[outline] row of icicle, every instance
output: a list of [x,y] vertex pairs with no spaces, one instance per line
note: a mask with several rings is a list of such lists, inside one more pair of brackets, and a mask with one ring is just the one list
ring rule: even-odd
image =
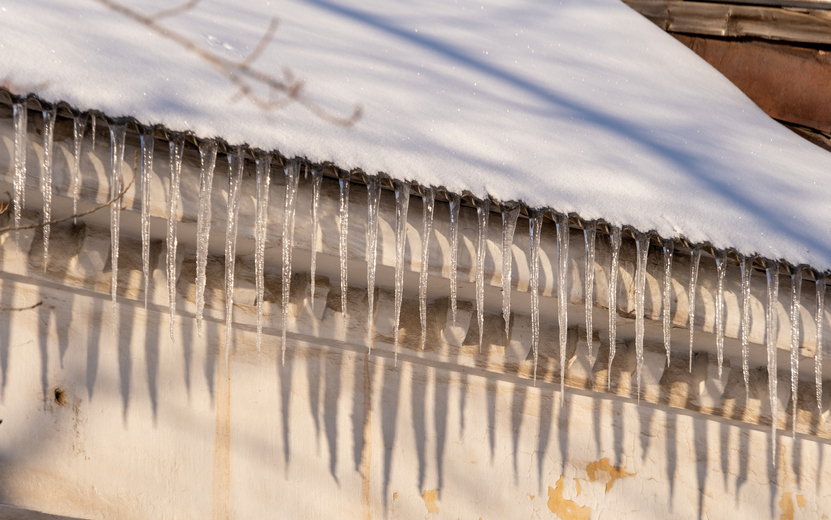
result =
[[[201,335],[211,214],[211,191],[218,149],[217,141],[208,140],[200,143],[201,167],[197,227],[197,275],[196,322]],[[228,216],[225,253],[226,261],[226,361],[231,347],[236,240],[245,148],[237,147],[227,154],[229,165]],[[179,134],[170,140],[170,180],[167,210],[166,260],[171,340],[175,328],[176,292],[177,219],[185,138]],[[255,269],[257,301],[257,352],[262,344],[265,245],[267,232],[271,161],[269,153],[256,155]],[[282,235],[282,361],[285,355],[295,211],[300,164],[292,161],[284,168],[286,190]],[[775,455],[777,406],[776,305],[778,299],[779,263],[764,260],[767,279],[766,330],[769,396],[772,418],[772,450]],[[407,219],[412,183],[394,179],[395,203],[395,273],[394,328],[395,359],[398,353],[400,312],[403,298],[403,266]],[[153,164],[154,132],[151,127],[140,130],[141,150],[138,170],[142,196],[141,229],[145,304],[146,308],[150,273],[150,186]],[[539,297],[539,255],[544,212],[532,209],[529,214],[530,277],[532,340],[535,381],[540,338]],[[558,258],[558,310],[560,367],[564,367],[567,335],[567,267],[570,223],[567,215],[555,214]],[[366,185],[368,191],[366,256],[369,324],[373,323],[375,279],[381,176],[369,176]],[[19,226],[25,199],[27,110],[24,102],[14,103],[14,225]],[[643,360],[645,283],[650,234],[634,232],[637,251],[635,281],[637,386],[639,398]],[[509,339],[511,307],[511,249],[521,206],[502,206],[502,306],[506,335]],[[475,281],[480,350],[484,325],[484,266],[490,205],[487,199],[475,202],[478,222]],[[791,364],[792,426],[795,434],[797,404],[799,317],[803,268],[792,269],[791,328]],[[44,223],[51,220],[53,142],[56,108],[42,110],[44,124],[41,178]],[[587,338],[590,358],[594,359],[592,325],[595,249],[597,222],[583,224],[585,244],[585,298]],[[740,256],[741,280],[741,331],[742,365],[745,388],[749,394],[748,344],[750,309],[750,282],[753,258]],[[339,177],[340,196],[339,241],[342,314],[347,315],[347,255],[349,175]],[[674,241],[661,239],[664,271],[662,307],[663,339],[669,365],[671,325],[671,276]],[[451,262],[450,277],[452,321],[456,321],[460,195],[449,193]],[[122,189],[122,171],[126,125],[110,123],[110,197],[115,197]],[[722,372],[724,333],[724,298],[723,285],[727,262],[727,252],[716,251],[717,283],[715,322],[719,378]],[[83,114],[74,117],[74,166],[72,186],[73,211],[76,215],[80,188],[81,147],[88,121],[91,126],[94,149],[96,117]],[[815,370],[817,406],[821,409],[822,389],[822,334],[825,288],[825,276],[816,276],[816,329]],[[312,178],[312,221],[311,289],[314,296],[320,193],[323,175],[319,169],[309,168]],[[112,261],[111,289],[113,320],[116,309],[120,204],[110,206]],[[701,245],[692,248],[689,290],[690,367],[691,371],[695,312],[695,294],[702,249]],[[426,295],[429,248],[422,247],[419,298],[422,350],[426,339]],[[436,189],[422,186],[423,213],[422,244],[428,244],[432,232]],[[611,248],[611,273],[618,273],[623,228],[611,225],[609,229]],[[609,367],[615,358],[617,312],[609,312]],[[611,276],[608,289],[610,309],[617,309],[617,276]],[[44,270],[48,262],[50,226],[43,225]],[[560,370],[561,402],[564,398],[565,369]]]

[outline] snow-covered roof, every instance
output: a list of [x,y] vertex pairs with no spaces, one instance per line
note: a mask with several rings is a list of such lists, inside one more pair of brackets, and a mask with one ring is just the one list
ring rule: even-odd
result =
[[[111,0],[41,1],[0,3],[0,78],[23,94],[31,92],[48,101],[64,101],[81,110],[96,109],[112,117],[131,116],[142,122],[282,153],[393,176],[462,192],[525,203],[675,237],[823,269],[831,268],[831,155],[795,135],[765,115],[733,85],[683,45],[617,0],[482,2],[413,1],[406,2],[307,0],[233,2],[229,0],[203,0],[191,9],[154,22],[230,62],[240,62],[256,47],[273,17],[280,18],[279,31],[251,67],[280,78],[286,66],[304,81],[305,98],[334,115],[348,115],[360,104],[363,115],[354,126],[336,126],[299,103],[266,112],[238,92],[238,86],[192,51],[112,8]],[[123,3],[146,16],[170,6],[165,1]]]

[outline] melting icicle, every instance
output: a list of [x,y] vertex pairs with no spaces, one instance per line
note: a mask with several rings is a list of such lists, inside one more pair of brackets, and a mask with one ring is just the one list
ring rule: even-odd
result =
[[[74,117],[73,126],[74,148],[74,160],[73,183],[73,215],[78,214],[77,205],[80,193],[80,171],[81,151],[84,134],[88,116],[84,114]],[[77,222],[76,218],[73,222]]]
[[825,276],[818,276],[816,283],[816,312],[815,316],[816,328],[816,343],[814,359],[816,394],[818,409],[822,411],[822,371],[823,349],[824,304],[826,284],[825,281]]
[[801,306],[802,267],[795,267],[791,276],[792,285],[791,298],[790,323],[791,329],[790,354],[791,376],[791,393],[793,405],[792,412],[792,436],[795,437],[797,419],[798,385],[799,357],[799,335],[800,331],[799,322]]
[[150,207],[151,177],[153,165],[154,141],[153,132],[153,128],[145,128],[141,135],[141,159],[140,163],[142,190],[142,205],[141,224],[142,246],[142,256],[144,287],[144,307],[147,308],[150,274]]
[[646,279],[646,271],[648,256],[649,243],[650,239],[648,234],[638,234],[636,238],[637,260],[635,278],[635,297],[636,331],[635,345],[636,353],[636,372],[638,401],[640,400],[641,388],[641,379],[644,355],[643,353],[644,345],[644,306]]
[[[122,189],[122,173],[126,127],[122,125],[110,124],[111,146],[111,166],[110,199],[116,197]],[[111,255],[111,294],[112,302],[113,324],[116,324],[116,307],[119,249],[119,238],[120,222],[121,200],[110,205]],[[115,326],[112,332],[116,333]]]
[[282,275],[282,364],[285,364],[286,340],[288,321],[288,309],[290,293],[291,273],[291,263],[292,257],[296,199],[299,177],[299,164],[291,163],[285,168],[286,184],[282,241],[283,264]]
[[691,270],[688,294],[689,310],[689,327],[690,331],[689,354],[689,371],[692,372],[693,345],[694,339],[695,304],[695,297],[697,282],[700,260],[702,252],[700,244],[691,251]]
[[727,252],[718,250],[715,255],[715,259],[717,267],[717,287],[715,317],[716,341],[718,372],[719,379],[721,379],[723,362],[724,338],[724,279],[726,271]]
[[14,103],[13,109],[14,127],[14,151],[15,169],[13,186],[14,192],[14,226],[19,228],[20,224],[22,210],[25,205],[26,156],[27,142],[27,111],[25,102]]
[[381,178],[376,176],[367,179],[367,187],[368,191],[367,204],[367,220],[366,241],[367,249],[366,253],[367,263],[368,328],[369,344],[369,352],[371,352],[372,344],[372,329],[374,322],[374,299],[376,272],[377,252],[378,219],[381,188]]
[[555,218],[556,229],[557,233],[558,255],[558,311],[560,378],[560,398],[561,406],[564,402],[564,384],[566,368],[566,356],[568,321],[567,312],[568,289],[567,285],[568,273],[568,252],[570,233],[568,219],[568,215],[561,215],[557,214]]
[[610,389],[611,379],[611,367],[615,356],[616,350],[617,294],[617,282],[619,275],[619,264],[620,250],[622,242],[622,229],[618,226],[610,226],[611,255],[611,259],[609,285],[609,342],[610,350],[607,381],[607,389]]
[[501,275],[502,283],[502,308],[505,327],[506,345],[509,341],[510,335],[509,336],[511,309],[511,293],[512,263],[512,245],[518,216],[520,209],[519,205],[503,209],[502,214],[502,271]]
[[340,188],[340,220],[339,241],[340,263],[340,274],[341,294],[342,314],[347,317],[348,281],[347,250],[348,242],[348,212],[349,192],[350,182],[348,177],[339,178]]
[[534,382],[536,382],[539,348],[540,333],[539,284],[539,263],[541,236],[541,230],[543,222],[543,213],[534,211],[529,216],[529,239],[530,245],[529,250],[530,258],[529,287],[531,298],[531,310],[532,332],[531,341],[534,358],[533,374]]
[[671,240],[665,240],[662,244],[663,251],[664,273],[662,299],[663,338],[666,354],[667,361],[665,361],[669,367],[671,350],[671,322],[672,270],[672,263],[674,251],[674,242]]
[[479,329],[479,351],[481,352],[483,338],[484,318],[484,266],[488,228],[488,220],[490,209],[490,203],[489,199],[484,199],[477,207],[478,230],[476,272],[475,276],[476,284],[477,313]]
[[395,285],[394,330],[395,362],[397,363],[398,348],[399,342],[399,322],[403,296],[403,271],[404,253],[407,223],[407,218],[409,203],[411,186],[409,182],[399,181],[394,182],[396,202],[395,239],[396,250],[395,251]]
[[94,114],[90,114],[91,122],[91,148],[94,152],[95,147],[96,137],[96,132],[97,118]]
[[454,326],[456,322],[457,306],[457,288],[458,248],[459,226],[460,196],[456,194],[452,194],[449,201],[450,213],[450,276],[451,306],[452,322]]
[[585,275],[585,287],[584,291],[585,295],[586,333],[586,338],[589,350],[589,357],[593,364],[594,357],[593,346],[593,305],[595,253],[596,245],[596,223],[592,222],[587,224],[584,230],[584,237],[586,258]]
[[176,307],[176,253],[178,245],[177,228],[178,207],[180,196],[180,182],[184,144],[184,139],[180,136],[175,136],[169,143],[170,151],[170,179],[167,214],[168,214],[166,244],[167,248],[166,255],[166,265],[167,285],[169,301],[169,316],[170,338],[174,340],[174,331]]
[[429,243],[432,232],[435,203],[435,190],[431,187],[422,188],[423,213],[422,236],[422,253],[419,286],[420,317],[421,325],[421,348],[424,349],[426,340],[427,312],[426,298],[428,277],[429,251]]
[[312,214],[311,255],[311,272],[310,276],[311,280],[311,307],[314,312],[315,300],[316,264],[317,244],[319,233],[319,219],[318,212],[319,208],[320,192],[323,176],[321,172],[313,169],[311,172],[313,181],[312,194]]
[[232,338],[234,295],[235,282],[234,282],[237,235],[241,188],[244,166],[244,150],[240,147],[234,154],[228,154],[229,169],[228,186],[227,219],[225,251],[225,316],[226,320],[225,335],[225,355],[226,367],[229,362]]
[[211,219],[211,195],[213,178],[217,154],[217,143],[211,140],[200,144],[199,148],[202,165],[200,175],[200,185],[197,222],[197,263],[196,292],[196,316],[198,333],[201,337],[203,311],[205,302],[204,297],[206,282],[206,271]]
[[[261,351],[263,318],[264,280],[264,258],[268,227],[268,204],[270,185],[270,165],[271,157],[269,153],[256,157],[256,185],[257,193],[255,233],[255,288],[257,295],[257,347],[258,355]],[[314,287],[314,274],[312,274],[312,287]],[[317,231],[313,230],[313,237]],[[314,260],[314,247],[312,257]]]
[[741,334],[742,356],[742,366],[744,383],[747,397],[749,397],[749,371],[748,362],[749,344],[750,322],[750,286],[752,270],[752,260],[742,256],[741,261],[742,311],[741,318]]
[[51,225],[46,222],[51,221],[52,192],[53,151],[54,131],[56,112],[56,108],[43,110],[44,127],[43,132],[43,158],[41,172],[41,190],[43,198],[43,221],[48,224],[43,225],[43,268],[45,272],[48,261],[49,243],[51,229]]
[[779,274],[779,264],[771,261],[766,268],[767,282],[766,336],[769,401],[771,409],[771,459],[774,467],[776,466],[777,424],[778,407],[777,392],[777,355],[776,351],[777,329],[777,313]]

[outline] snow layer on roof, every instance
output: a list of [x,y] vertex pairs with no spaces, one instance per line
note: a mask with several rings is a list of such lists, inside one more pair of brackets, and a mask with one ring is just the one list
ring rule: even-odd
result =
[[[159,23],[227,59],[242,60],[256,45],[272,16],[281,19],[279,32],[254,67],[279,75],[284,66],[305,80],[307,96],[336,113],[347,115],[359,103],[364,115],[354,127],[336,127],[297,105],[267,113],[237,96],[236,86],[191,53],[99,3],[38,0],[29,2],[0,1],[0,77],[22,94],[31,91],[46,99],[167,127],[301,157],[448,188],[568,212],[674,236],[824,269],[831,268],[831,156],[773,121],[724,78],[687,48],[617,0],[588,0],[489,2],[327,0],[261,1],[204,0],[191,10]],[[130,8],[149,14],[171,6],[165,2],[125,2]]]

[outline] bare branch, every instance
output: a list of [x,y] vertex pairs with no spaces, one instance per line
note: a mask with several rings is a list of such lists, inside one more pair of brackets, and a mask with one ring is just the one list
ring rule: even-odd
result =
[[175,7],[160,11],[150,16],[149,18],[156,21],[165,18],[178,15],[188,11],[194,8],[202,0],[190,0],[185,3]]
[[4,233],[4,232],[38,228],[48,225],[52,225],[88,215],[106,207],[110,206],[122,198],[133,184],[134,183],[136,174],[134,169],[133,176],[127,185],[115,196],[106,202],[86,211],[65,217],[44,222],[33,223],[19,226],[9,226],[0,228],[0,233]]
[[251,64],[258,59],[271,42],[279,26],[279,20],[276,18],[272,18],[266,31],[256,46],[242,61],[241,59],[239,66],[241,70],[249,69]]
[[44,301],[40,301],[30,306],[24,307],[14,307],[0,306],[0,311],[21,311],[30,310],[38,307],[42,305]]

